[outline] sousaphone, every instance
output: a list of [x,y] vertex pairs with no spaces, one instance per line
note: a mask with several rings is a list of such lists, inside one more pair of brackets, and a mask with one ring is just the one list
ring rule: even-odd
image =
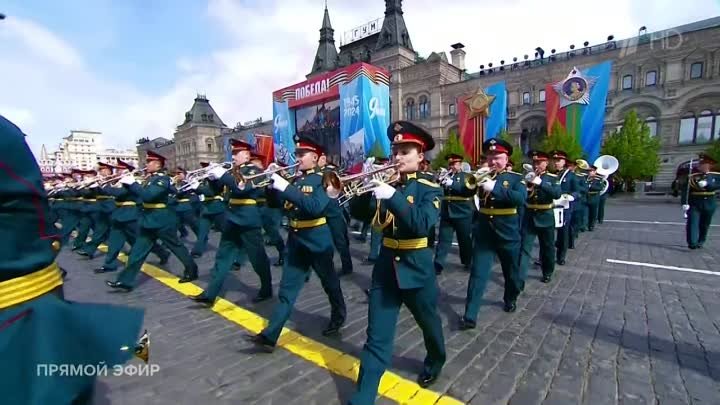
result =
[[614,156],[608,155],[603,155],[594,160],[594,166],[597,167],[596,173],[603,178],[604,183],[604,187],[600,194],[601,195],[605,194],[609,187],[609,177],[618,170],[619,166],[619,162]]

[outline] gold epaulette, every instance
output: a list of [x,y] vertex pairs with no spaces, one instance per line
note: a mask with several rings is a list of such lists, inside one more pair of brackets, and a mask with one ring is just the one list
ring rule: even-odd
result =
[[582,173],[575,173],[577,176],[586,177],[587,175],[588,174]]
[[558,177],[557,175],[549,172],[547,172],[543,173],[552,177]]
[[322,177],[324,174],[325,173],[318,172],[314,173],[312,173],[318,175]]
[[428,186],[436,188],[440,188],[440,185],[429,180],[423,178],[419,178],[418,180],[417,178],[417,182]]

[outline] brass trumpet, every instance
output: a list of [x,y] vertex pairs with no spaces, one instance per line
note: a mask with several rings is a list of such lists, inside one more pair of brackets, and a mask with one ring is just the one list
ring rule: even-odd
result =
[[340,177],[334,172],[326,172],[323,176],[323,185],[326,189],[331,185],[335,191],[327,195],[333,199],[337,199],[340,206],[344,206],[353,198],[364,194],[373,190],[377,186],[371,183],[371,180],[378,180],[390,184],[397,182],[399,179],[399,174],[396,170],[399,164],[387,164],[368,171],[346,176]]
[[287,167],[283,167],[275,163],[271,163],[265,171],[253,175],[245,176],[239,173],[235,176],[239,184],[243,184],[253,180],[265,177],[263,181],[254,185],[255,187],[260,188],[268,186],[271,182],[270,178],[273,174],[289,170],[297,169],[301,163],[299,162]]

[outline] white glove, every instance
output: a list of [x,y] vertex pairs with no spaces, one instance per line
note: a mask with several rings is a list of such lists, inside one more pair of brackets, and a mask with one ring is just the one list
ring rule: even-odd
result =
[[574,196],[568,194],[567,196],[567,200],[571,202],[575,201],[575,200]]
[[474,201],[475,205],[478,210],[480,209],[480,199],[478,194],[475,194],[474,197]]
[[453,183],[453,179],[451,178],[445,178],[444,180],[443,178],[442,184],[447,187],[450,187]]
[[196,189],[200,186],[200,182],[198,180],[194,180],[196,181],[191,182],[188,187],[193,190],[198,190]]
[[373,180],[372,183],[377,186],[373,190],[376,199],[380,200],[384,200],[389,199],[393,196],[396,190],[391,186],[381,181],[377,180]]
[[706,180],[701,180],[697,182],[697,184],[699,187],[704,189],[707,185],[708,184]]
[[541,177],[540,176],[536,176],[531,182],[536,185],[541,185],[542,181]]
[[130,184],[136,183],[135,177],[131,175],[125,175],[127,176],[123,176],[119,181],[119,183],[127,185],[132,185]]
[[215,180],[219,179],[224,175],[227,170],[221,166],[217,166],[209,170],[208,175],[208,176],[211,180]]
[[688,211],[690,207],[688,204],[684,204],[682,207],[683,211]]
[[482,183],[484,184],[482,185],[483,189],[487,192],[491,192],[494,188],[496,183],[496,180],[488,180]]
[[283,177],[276,173],[273,173],[271,176],[272,184],[271,182],[271,187],[281,192],[285,191],[289,184],[289,182],[283,178]]

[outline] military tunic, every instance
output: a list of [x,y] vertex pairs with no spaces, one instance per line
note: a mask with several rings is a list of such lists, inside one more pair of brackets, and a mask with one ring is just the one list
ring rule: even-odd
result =
[[[106,366],[108,370],[129,360],[133,352],[119,350],[123,346],[133,346],[138,338],[143,319],[143,310],[93,303],[68,302],[63,299],[63,281],[60,270],[55,260],[59,248],[54,227],[48,227],[48,211],[47,196],[43,190],[40,170],[20,130],[0,115],[0,158],[3,168],[0,172],[0,210],[4,215],[0,216],[0,239],[9,243],[0,244],[0,360],[0,390],[3,404],[24,405],[84,405],[92,403],[96,376],[91,373],[57,373],[57,366],[77,368],[86,366],[97,367]],[[54,371],[48,366],[56,366]]]
[[331,308],[330,323],[343,324],[346,316],[346,309],[339,279],[333,268],[333,245],[326,215],[329,199],[322,184],[322,173],[313,169],[302,172],[301,176],[295,178],[280,195],[285,200],[285,207],[289,222],[289,229],[287,243],[287,259],[284,264],[278,295],[278,302],[273,309],[268,326],[260,333],[264,338],[273,343],[277,342],[283,327],[290,315],[298,295],[304,285],[311,266],[319,278],[328,297]]
[[110,230],[111,215],[115,207],[114,197],[106,192],[112,186],[107,185],[90,189],[95,195],[96,202],[94,206],[95,210],[93,217],[94,228],[91,240],[82,247],[80,251],[91,258],[93,257],[99,245],[107,240]]
[[97,202],[95,190],[85,188],[78,190],[78,211],[80,216],[78,226],[78,232],[73,244],[73,250],[79,250],[85,246],[89,232],[95,228],[94,223],[97,217],[97,208],[94,204]]
[[265,192],[264,203],[259,203],[263,224],[263,228],[267,239],[266,243],[275,247],[278,254],[278,260],[275,265],[282,265],[285,255],[285,242],[279,232],[281,225],[283,213],[282,211],[283,201],[279,196],[277,191],[269,187],[265,187]]
[[403,302],[412,314],[423,334],[427,355],[424,361],[423,372],[431,376],[438,376],[446,360],[446,354],[441,321],[437,311],[438,288],[435,274],[431,265],[433,258],[432,248],[428,244],[428,236],[431,228],[438,220],[442,190],[439,185],[422,178],[418,179],[417,173],[404,174],[391,199],[381,201],[379,216],[375,222],[384,221],[390,213],[392,219],[383,229],[383,246],[373,269],[369,298],[367,340],[362,351],[357,391],[350,399],[351,405],[370,405],[374,403],[382,375],[390,365],[399,310]]
[[[689,209],[687,213],[686,228],[686,240],[688,245],[691,249],[702,248],[707,239],[708,233],[717,204],[716,192],[720,189],[720,173],[712,172],[706,173],[694,173],[691,175],[689,197],[687,192],[683,191],[681,199],[683,205],[689,205]],[[704,179],[707,183],[706,187],[702,188],[696,183]],[[683,186],[682,190],[687,190],[687,183]]]
[[143,209],[139,224],[140,228],[138,237],[131,249],[125,268],[118,276],[117,281],[129,287],[134,287],[137,275],[140,271],[143,263],[158,239],[163,242],[163,246],[169,249],[180,261],[184,267],[184,278],[192,279],[197,278],[197,267],[186,247],[179,239],[177,233],[177,221],[175,213],[168,206],[170,183],[168,176],[159,172],[151,175],[142,184],[133,183],[127,187],[142,200]]
[[474,227],[474,253],[470,278],[468,286],[464,320],[474,323],[477,317],[480,305],[492,268],[495,255],[499,257],[504,279],[504,294],[503,299],[506,305],[514,304],[520,291],[518,265],[521,245],[521,241],[517,209],[525,204],[527,195],[527,190],[521,174],[509,171],[503,171],[495,177],[496,182],[493,190],[488,194],[478,185],[479,194],[478,199],[479,212]]
[[575,201],[572,224],[572,236],[570,248],[574,248],[574,242],[577,238],[580,232],[585,230],[588,215],[587,198],[588,188],[587,175],[584,173],[575,173],[577,192],[577,197]]
[[542,181],[540,185],[531,184],[532,190],[528,196],[523,221],[521,236],[520,283],[519,287],[523,291],[528,272],[528,268],[532,258],[532,249],[537,236],[540,246],[540,259],[543,276],[548,278],[553,274],[555,265],[555,217],[553,211],[553,200],[560,198],[561,190],[559,179],[556,175],[546,172],[540,175]]
[[198,220],[195,214],[195,210],[194,206],[198,199],[195,190],[186,190],[182,192],[178,192],[177,189],[186,183],[182,181],[175,190],[175,201],[176,203],[175,210],[178,220],[178,230],[184,238],[187,234],[186,226],[189,226],[192,231],[195,235],[197,240],[199,231],[198,228]]
[[[215,264],[211,272],[211,280],[203,295],[210,300],[214,300],[220,292],[222,285],[236,258],[242,252],[246,254],[255,272],[259,277],[261,285],[258,297],[266,298],[272,296],[272,282],[269,261],[265,251],[261,232],[262,222],[257,201],[264,193],[262,189],[254,187],[254,182],[247,182],[240,189],[232,171],[227,171],[218,181],[229,190],[229,197],[227,210],[225,214],[225,222],[215,258]],[[258,173],[262,170],[251,164],[245,163],[237,168],[243,176],[250,176]]]
[[476,192],[476,187],[471,178],[471,173],[460,172],[454,174],[451,178],[453,182],[450,187],[446,187],[440,210],[440,222],[438,240],[434,265],[436,272],[441,272],[444,268],[447,255],[451,248],[454,232],[458,241],[461,264],[469,268],[472,258],[472,222],[474,213],[473,202],[473,197]]

